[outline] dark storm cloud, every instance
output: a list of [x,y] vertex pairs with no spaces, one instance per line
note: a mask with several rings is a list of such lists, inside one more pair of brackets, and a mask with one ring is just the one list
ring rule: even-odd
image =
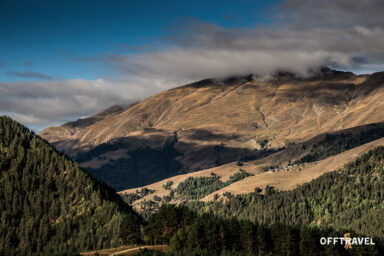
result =
[[26,70],[28,71],[19,72],[21,71],[11,71],[7,72],[7,75],[20,78],[27,78],[36,79],[47,80],[51,80],[54,78],[50,76],[42,73],[30,71],[31,70]]

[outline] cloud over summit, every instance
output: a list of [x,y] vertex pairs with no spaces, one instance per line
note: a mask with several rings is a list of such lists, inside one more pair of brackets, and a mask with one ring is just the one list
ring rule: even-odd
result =
[[115,58],[115,64],[119,64],[124,71],[135,70],[141,75],[166,76],[173,76],[181,78],[195,79],[249,73],[266,74],[281,70],[291,71],[303,75],[309,71],[326,65],[346,69],[365,69],[369,71],[382,68],[384,60],[384,22],[382,15],[384,8],[383,2],[378,0],[359,1],[353,0],[322,1],[312,0],[287,0],[280,7],[270,14],[275,17],[271,24],[249,28],[224,28],[213,24],[201,22],[189,23],[189,26],[178,29],[176,33],[167,37],[174,45],[165,50],[124,57]]

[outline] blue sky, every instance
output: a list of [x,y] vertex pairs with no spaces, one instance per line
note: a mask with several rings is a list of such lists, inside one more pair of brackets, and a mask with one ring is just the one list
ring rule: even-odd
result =
[[114,0],[41,1],[0,0],[0,115],[7,115],[37,131],[47,127],[89,116],[116,104],[128,105],[170,88],[210,77],[219,78],[237,75],[255,74],[266,79],[271,78],[277,71],[288,71],[304,77],[324,66],[361,73],[370,73],[384,70],[384,0],[261,0],[255,1],[203,0],[187,1],[165,0],[160,1]]
[[199,20],[219,25],[225,28],[232,27],[251,27],[270,22],[267,13],[276,3],[276,1],[236,1],[236,5],[231,1],[160,1],[156,0],[144,1],[108,1],[104,0],[78,1],[33,1],[1,0],[0,5],[0,62],[2,66],[0,70],[0,82],[33,80],[70,79],[76,78],[93,79],[114,75],[114,71],[98,62],[88,60],[94,57],[110,53],[123,53],[128,54],[140,51],[139,47],[148,46],[167,47],[168,43],[166,36],[172,34],[173,29],[191,20]]

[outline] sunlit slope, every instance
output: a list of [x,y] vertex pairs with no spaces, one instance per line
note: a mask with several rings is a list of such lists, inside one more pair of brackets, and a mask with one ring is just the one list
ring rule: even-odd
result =
[[259,147],[258,140],[269,138],[268,147],[280,147],[289,142],[304,141],[320,133],[352,127],[363,124],[384,121],[384,111],[382,99],[384,95],[384,73],[358,76],[350,73],[335,72],[310,79],[297,79],[289,77],[279,77],[272,81],[265,82],[249,78],[236,78],[224,80],[210,79],[169,90],[151,97],[135,105],[120,113],[114,114],[81,129],[76,130],[73,135],[56,137],[50,135],[50,130],[43,131],[41,135],[59,148],[72,155],[82,150],[86,150],[96,145],[118,138],[127,137],[137,131],[147,128],[152,128],[159,132],[176,132],[179,140],[186,143],[200,144],[215,144],[223,142],[230,147],[245,147],[254,149]]

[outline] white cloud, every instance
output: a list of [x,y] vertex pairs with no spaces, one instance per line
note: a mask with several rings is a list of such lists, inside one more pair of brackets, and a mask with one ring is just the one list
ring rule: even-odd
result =
[[161,91],[160,85],[155,83],[151,85],[146,81],[137,81],[128,85],[126,82],[118,81],[108,81],[101,79],[91,81],[80,79],[63,81],[31,82],[16,82],[0,83],[0,114],[5,115],[9,115],[21,123],[34,127],[38,129],[46,126],[55,125],[78,118],[92,115],[112,105],[117,104],[128,105],[153,93]]

